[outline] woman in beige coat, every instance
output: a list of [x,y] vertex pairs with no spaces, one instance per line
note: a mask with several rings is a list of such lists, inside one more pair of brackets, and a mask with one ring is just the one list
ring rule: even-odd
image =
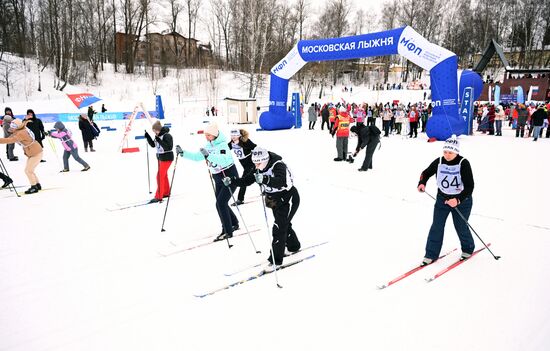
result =
[[38,179],[34,171],[36,167],[40,162],[42,158],[43,150],[39,143],[35,141],[33,136],[29,129],[26,128],[27,122],[22,122],[18,119],[14,119],[10,124],[9,131],[12,133],[10,137],[4,138],[0,138],[0,144],[4,144],[17,143],[22,146],[24,153],[27,157],[27,161],[25,169],[25,173],[29,180],[31,187],[24,193],[28,194],[32,194],[37,192],[42,189]]

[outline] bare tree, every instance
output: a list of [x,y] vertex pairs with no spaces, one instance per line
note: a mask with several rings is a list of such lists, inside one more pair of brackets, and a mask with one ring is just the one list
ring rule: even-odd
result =
[[230,21],[232,17],[232,8],[227,0],[211,0],[211,4],[213,11],[214,16],[221,35],[223,39],[225,51],[225,69],[228,69],[230,66],[230,53],[231,49],[230,32]]

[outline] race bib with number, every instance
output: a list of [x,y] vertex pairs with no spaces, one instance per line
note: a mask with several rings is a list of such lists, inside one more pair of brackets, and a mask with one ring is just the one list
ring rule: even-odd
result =
[[436,174],[438,187],[444,194],[451,195],[457,195],[461,193],[464,189],[464,185],[462,181],[460,172],[462,159],[458,165],[448,165],[442,164],[440,159],[440,162],[438,166],[437,175]]

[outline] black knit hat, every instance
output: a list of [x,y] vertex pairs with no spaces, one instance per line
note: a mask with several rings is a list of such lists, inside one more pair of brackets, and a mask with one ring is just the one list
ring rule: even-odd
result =
[[11,112],[13,115],[13,112],[11,108],[9,107],[5,107],[5,111],[4,114],[8,114],[6,113]]

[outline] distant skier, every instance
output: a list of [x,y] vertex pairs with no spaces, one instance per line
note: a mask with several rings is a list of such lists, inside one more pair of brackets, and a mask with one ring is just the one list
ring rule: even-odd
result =
[[156,148],[156,156],[158,161],[157,184],[157,189],[154,198],[149,202],[152,203],[161,202],[162,199],[170,196],[170,186],[167,173],[174,159],[173,146],[173,139],[169,132],[169,128],[165,126],[162,126],[160,121],[156,121],[152,126],[152,129],[155,135],[154,141],[146,130],[145,132],[145,137],[149,145]]
[[[255,167],[251,159],[251,154],[252,150],[256,147],[256,144],[249,139],[249,134],[246,130],[242,129],[235,129],[230,131],[231,138],[231,142],[228,143],[229,148],[239,160],[243,168],[243,172],[242,177],[244,177],[249,173],[254,172]],[[241,186],[239,189],[238,196],[236,202],[231,206],[239,205],[243,204],[247,186]]]
[[[257,146],[252,152],[252,160],[256,169],[256,173],[249,173],[240,179],[235,176],[230,177],[226,177],[222,180],[226,186],[236,185],[241,186],[251,185],[255,182],[261,185],[265,196],[265,206],[273,210],[274,221],[272,232],[273,237],[272,244],[272,252],[275,260],[274,265],[282,265],[286,246],[289,252],[296,252],[300,250],[301,245],[291,223],[293,217],[298,209],[300,201],[300,197],[298,191],[293,184],[292,174],[280,156]],[[270,265],[266,270],[274,270],[272,258],[270,254],[268,261]]]
[[438,191],[434,207],[433,220],[428,236],[425,255],[421,265],[429,265],[438,259],[442,247],[445,225],[448,215],[452,213],[453,222],[461,243],[462,253],[462,259],[468,259],[474,251],[475,245],[468,225],[453,208],[461,212],[465,219],[469,218],[473,203],[472,194],[474,187],[474,181],[471,167],[468,160],[459,155],[459,142],[454,135],[445,141],[443,148],[443,156],[433,161],[422,173],[417,187],[419,192],[424,192],[428,179],[435,174],[438,187]]

